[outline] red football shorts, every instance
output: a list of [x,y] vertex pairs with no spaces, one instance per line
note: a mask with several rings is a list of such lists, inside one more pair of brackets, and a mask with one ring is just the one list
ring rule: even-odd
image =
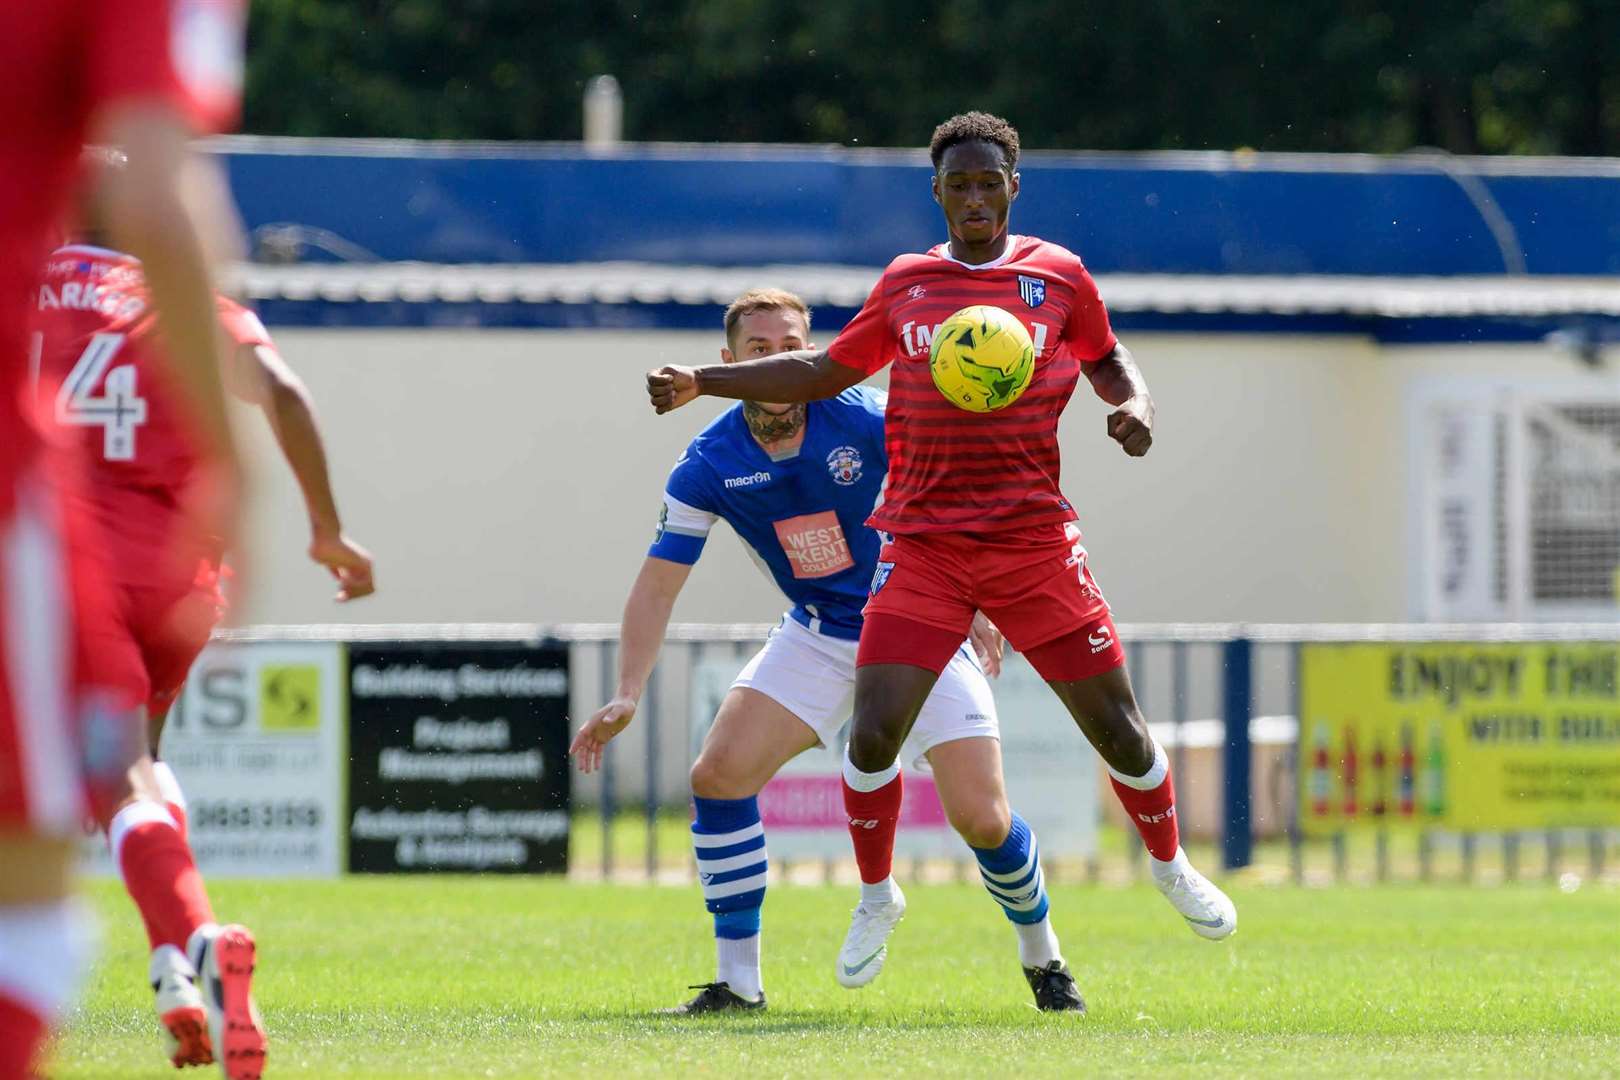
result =
[[166,714],[184,683],[187,675],[224,613],[224,600],[219,587],[220,570],[214,563],[200,563],[195,579],[189,585],[126,583],[114,588],[117,610],[109,628],[94,642],[105,681],[125,689],[132,700],[144,704],[149,715]]
[[967,634],[975,611],[982,611],[1048,681],[1070,681],[1089,678],[1122,666],[1125,658],[1106,603],[1090,572],[1078,527],[1068,523],[982,534],[933,533],[893,536],[882,546],[865,617],[857,664],[903,663],[940,672]]

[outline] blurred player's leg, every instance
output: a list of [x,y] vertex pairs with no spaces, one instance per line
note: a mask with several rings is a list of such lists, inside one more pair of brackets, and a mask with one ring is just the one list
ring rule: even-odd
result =
[[0,490],[0,1077],[30,1077],[50,1028],[68,1008],[90,958],[91,924],[71,895],[83,818],[100,785],[122,771],[134,753],[127,716],[93,710],[100,697],[86,692],[90,674],[84,627],[101,618],[100,587],[71,544],[60,499],[42,470],[26,472],[10,490]]
[[[194,654],[186,661],[177,674],[166,681],[174,684],[152,693],[147,705],[147,727],[148,751],[153,760],[152,770],[160,793],[183,838],[189,842],[189,824],[186,798],[177,777],[169,765],[160,758],[161,737],[168,713],[183,684],[191,663],[196,659]],[[206,640],[198,644],[199,653]]]
[[[33,1077],[37,1057],[51,1027],[70,1006],[91,953],[92,922],[77,900],[57,899],[31,904],[0,904],[0,1077]],[[17,854],[17,849],[7,846],[6,854]]]
[[1135,825],[1150,855],[1155,883],[1197,935],[1215,940],[1229,936],[1236,928],[1236,908],[1225,894],[1193,867],[1179,843],[1173,780],[1165,753],[1148,732],[1119,652],[1117,665],[1099,674],[1086,674],[1095,664],[1094,642],[1105,637],[1112,643],[1106,651],[1119,650],[1111,619],[1104,613],[1098,620],[1065,637],[1028,651],[1028,658],[1056,692],[1107,765],[1114,791]]
[[0,1075],[24,1078],[34,1076],[35,1063],[48,1035],[47,1011],[34,1002],[0,988]]
[[144,921],[152,951],[147,977],[153,987],[159,1020],[168,1037],[167,1053],[176,1067],[219,1062],[229,1080],[253,1080],[261,1074],[268,1040],[251,995],[255,943],[250,932],[238,925],[219,926],[188,844],[165,804],[149,759],[143,759],[130,771],[130,792],[108,823],[109,842],[127,890]]
[[192,933],[186,947],[187,957],[202,983],[208,1005],[209,1032],[215,1055],[227,1080],[260,1080],[267,1056],[267,1040],[263,1023],[251,994],[251,982],[256,966],[256,942],[250,931],[238,924],[219,926],[207,923]]
[[186,798],[177,778],[166,761],[154,760],[152,766],[153,775],[165,807],[169,812],[183,840],[189,842],[189,828]]
[[215,917],[200,874],[181,829],[172,816],[147,757],[130,770],[130,790],[107,824],[109,845],[128,892],[143,920],[152,950],[148,973],[159,1021],[168,1038],[167,1053],[176,1067],[209,1064],[215,1059],[208,1033],[206,1003],[197,985],[197,972],[184,953],[190,937],[201,927],[215,925]]
[[[694,850],[706,907],[713,917],[717,962],[716,980],[701,986],[702,994],[670,1012],[684,1015],[724,1010],[764,1008],[765,1001],[760,959],[761,915],[766,890],[768,866],[764,831],[756,794],[784,763],[817,743],[817,733],[782,704],[751,686],[734,686],[726,696],[691,772],[695,814],[692,830]],[[765,650],[745,670],[743,678],[758,683]],[[767,669],[762,675],[768,684],[772,676]]]
[[[218,924],[189,844],[184,796],[171,770],[147,753],[128,774],[128,783],[108,824],[109,842],[128,891],[143,918],[152,950],[148,973],[161,1026],[167,1034],[169,1056],[176,1066],[217,1062],[232,1080],[258,1076],[265,1056],[266,1037],[251,997],[253,937],[245,928]],[[130,669],[122,678],[147,704],[146,738],[150,752],[161,737],[162,722],[223,611],[216,570],[210,563],[177,588],[130,584],[122,588],[120,632],[102,643],[106,662]],[[211,975],[201,962],[216,957],[209,947],[216,938],[230,945],[216,954],[230,960]]]

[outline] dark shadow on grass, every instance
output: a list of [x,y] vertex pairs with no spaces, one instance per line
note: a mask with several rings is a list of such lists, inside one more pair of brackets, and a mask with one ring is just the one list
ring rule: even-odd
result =
[[621,1035],[624,1023],[634,1024],[647,1033],[667,1034],[685,1029],[707,1034],[721,1029],[731,1034],[760,1036],[807,1033],[843,1033],[857,1030],[865,1034],[880,1031],[924,1033],[946,1031],[961,1033],[978,1027],[1006,1031],[1010,1017],[1026,1014],[1030,1023],[1086,1023],[1083,1017],[1041,1013],[1031,1008],[1006,1013],[966,1015],[959,1010],[927,1009],[905,1016],[879,1015],[854,1007],[834,1009],[768,1009],[763,1012],[732,1012],[691,1016],[660,1015],[656,1012],[626,1009],[584,1010],[573,1017],[584,1024],[613,1025]]

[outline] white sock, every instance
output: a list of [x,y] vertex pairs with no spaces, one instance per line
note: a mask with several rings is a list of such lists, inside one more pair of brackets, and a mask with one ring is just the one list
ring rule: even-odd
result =
[[1170,878],[1193,869],[1183,847],[1178,847],[1173,858],[1166,862],[1149,855],[1149,861],[1152,872],[1157,878]]
[[210,922],[198,927],[189,937],[185,949],[186,958],[197,972],[201,973],[202,967],[202,954],[205,948],[219,932],[219,924]]
[[716,938],[717,956],[717,981],[727,983],[733,992],[749,1000],[756,1000],[763,991],[760,961],[760,934],[740,939]]
[[162,944],[153,951],[149,962],[148,979],[149,983],[156,985],[163,976],[173,972],[194,979],[198,973],[181,948],[171,944]]
[[1043,968],[1055,960],[1062,961],[1061,949],[1049,916],[1034,924],[1012,923],[1018,937],[1020,961],[1024,967]]
[[875,791],[891,782],[900,772],[898,760],[884,769],[871,773],[863,772],[853,764],[849,757],[847,744],[842,767],[844,781],[854,790],[860,792]]
[[875,884],[861,883],[861,903],[871,905],[880,905],[894,902],[899,893],[892,875]]
[[187,804],[185,796],[176,776],[166,761],[155,761],[152,766],[154,776],[163,799],[166,803],[171,803],[185,810]]
[[1153,739],[1154,755],[1153,760],[1147,772],[1141,776],[1130,776],[1117,771],[1111,766],[1107,766],[1110,775],[1125,786],[1139,790],[1150,791],[1159,787],[1164,781],[1169,771],[1168,758],[1162,746]]
[[110,850],[114,861],[122,874],[121,851],[125,839],[130,829],[142,824],[157,823],[173,828],[177,826],[169,810],[164,804],[145,799],[138,799],[121,808],[109,823],[107,831]]

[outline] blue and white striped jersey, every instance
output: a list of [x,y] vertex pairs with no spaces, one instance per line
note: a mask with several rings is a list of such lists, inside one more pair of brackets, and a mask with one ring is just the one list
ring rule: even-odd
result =
[[884,446],[885,391],[854,386],[834,398],[808,404],[804,441],[794,456],[774,461],[749,433],[740,403],[723,413],[692,441],[669,475],[658,530],[648,555],[686,564],[697,562],[714,521],[724,518],[793,605],[789,616],[812,630],[847,640],[859,639],[864,605],[880,548],[879,535],[864,524],[882,490],[888,464]]

